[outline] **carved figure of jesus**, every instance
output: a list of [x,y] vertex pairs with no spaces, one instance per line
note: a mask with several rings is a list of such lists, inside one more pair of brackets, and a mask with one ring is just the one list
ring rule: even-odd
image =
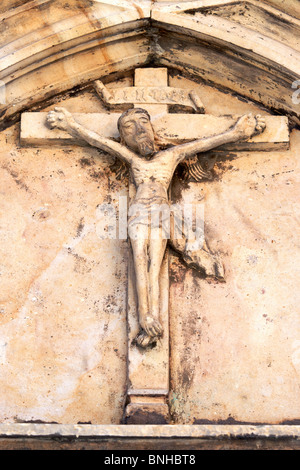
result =
[[[157,149],[156,141],[149,114],[146,110],[139,108],[130,109],[121,115],[118,122],[118,127],[120,135],[120,143],[100,135],[80,125],[65,108],[56,108],[48,113],[47,121],[51,128],[58,128],[67,132],[76,138],[83,139],[89,144],[102,150],[126,163],[130,168],[136,191],[135,197],[131,203],[145,209],[145,214],[154,205],[169,205],[168,190],[176,167],[184,160],[225,144],[248,139],[255,135],[263,132],[266,126],[265,121],[260,115],[255,116],[251,114],[242,116],[237,122],[224,133],[178,145],[162,150]],[[160,318],[160,298],[159,277],[167,242],[160,226],[150,226],[150,221],[148,217],[142,217],[140,213],[138,217],[133,216],[129,217],[129,236],[132,248],[136,280],[139,322],[141,330],[136,339],[137,344],[144,348],[155,342],[163,333]]]

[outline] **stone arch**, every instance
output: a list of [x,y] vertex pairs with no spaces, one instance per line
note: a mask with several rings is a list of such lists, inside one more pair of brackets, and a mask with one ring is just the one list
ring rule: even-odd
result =
[[89,85],[96,78],[107,80],[141,66],[152,64],[171,67],[263,105],[276,113],[287,114],[293,123],[299,124],[299,101],[294,99],[299,77],[300,47],[296,40],[300,27],[294,2],[264,1],[231,2],[224,0],[212,0],[172,3],[161,1],[152,2],[148,1],[132,2],[125,0],[65,2],[61,0],[35,0],[24,2],[4,2],[1,10],[3,47],[0,51],[1,111],[0,124],[2,128],[18,120],[20,113],[25,110],[38,108],[44,101],[53,99],[56,95]]

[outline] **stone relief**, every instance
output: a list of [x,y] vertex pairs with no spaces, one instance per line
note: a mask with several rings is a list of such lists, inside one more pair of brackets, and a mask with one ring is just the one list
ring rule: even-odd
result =
[[[299,131],[293,127],[300,122],[296,87],[299,76],[299,2],[278,0],[233,2],[223,0],[198,2],[138,1],[6,1],[1,9],[3,41],[0,90],[2,143],[1,166],[1,239],[2,253],[0,276],[2,284],[0,361],[3,402],[0,414],[9,440],[29,426],[27,435],[55,434],[55,426],[27,423],[120,423],[120,408],[126,406],[127,424],[160,424],[169,405],[171,424],[193,424],[190,436],[199,438],[202,446],[210,431],[241,438],[250,430],[258,439],[255,423],[278,424],[267,428],[264,438],[280,434],[283,423],[296,424],[299,417],[299,303],[297,299],[298,159]],[[150,166],[158,154],[191,142],[221,135],[234,128],[243,113],[265,114],[265,130],[253,137],[190,156],[179,163],[167,191],[142,201],[136,200],[139,192],[131,162],[92,148],[79,135],[45,125],[49,104],[62,102],[79,125],[131,150],[117,128],[118,115],[135,104],[150,114],[155,150],[145,157],[136,149],[137,158]],[[172,208],[174,195],[180,203],[205,201],[205,230],[214,255],[204,239],[201,249],[189,251],[193,235],[185,230],[180,240],[171,231],[167,240],[159,235],[167,228],[166,219],[159,220],[157,245],[167,244],[160,270],[158,321],[162,333],[152,337],[138,324],[137,283],[132,245],[140,237],[141,245],[150,245],[148,210],[161,217],[160,205]],[[124,192],[129,200],[130,243],[101,239],[97,231],[99,202],[117,200]],[[143,260],[148,259],[146,278],[149,284],[152,251],[140,249]],[[97,104],[90,84],[96,80],[95,88],[109,112]],[[169,67],[169,74],[161,84],[158,67]],[[251,429],[235,434],[238,423],[251,423]],[[82,435],[108,429],[94,426],[82,429]],[[186,269],[168,246],[173,248],[191,269]],[[140,69],[145,73],[144,82],[133,77]],[[147,285],[149,312],[154,295]],[[287,425],[292,440],[300,431]],[[117,429],[118,436],[128,437],[129,431]],[[197,96],[198,91],[203,98],[208,115]],[[185,432],[181,428],[173,432],[182,438]],[[113,175],[109,169],[109,162],[115,162]],[[148,437],[161,437],[162,429]],[[292,143],[289,149],[289,123]],[[116,183],[115,176],[127,183]],[[222,253],[222,263],[215,253]],[[78,424],[73,433],[81,432]]]
[[[136,189],[136,195],[130,203],[128,229],[133,254],[138,302],[138,313],[140,329],[136,342],[140,347],[144,348],[156,343],[163,333],[160,316],[159,305],[160,292],[159,285],[159,275],[167,244],[167,238],[164,232],[163,221],[156,224],[151,224],[148,216],[150,209],[152,215],[161,210],[161,206],[169,206],[170,202],[168,192],[175,170],[179,164],[198,155],[225,144],[246,140],[265,131],[266,124],[265,119],[259,115],[255,116],[251,114],[242,116],[226,131],[207,138],[198,139],[161,150],[158,147],[148,111],[142,108],[136,108],[125,111],[118,120],[118,127],[120,135],[120,143],[92,131],[78,123],[70,112],[60,106],[48,113],[47,122],[50,127],[65,131],[76,138],[82,139],[90,145],[100,149],[126,163],[130,168],[130,173]],[[220,265],[204,244],[201,250],[190,253],[185,250],[186,243],[185,239],[178,244],[174,238],[171,242],[192,263],[209,272],[213,269],[215,277],[222,277],[222,269]],[[132,213],[131,208],[138,205],[139,213]]]
[[[217,253],[213,253],[204,237],[204,222],[200,204],[192,198],[192,210],[200,208],[200,213],[196,214],[196,230],[194,226],[195,217],[186,224],[185,210],[188,198],[176,199],[179,188],[184,189],[184,181],[197,182],[213,178],[213,167],[219,157],[223,160],[232,156],[232,151],[274,151],[289,149],[289,133],[287,117],[278,116],[261,116],[257,110],[250,115],[245,108],[241,113],[220,115],[206,114],[201,100],[197,94],[169,86],[169,73],[167,68],[136,68],[134,72],[133,91],[129,87],[114,89],[106,88],[99,80],[94,83],[94,88],[109,112],[95,113],[70,113],[67,109],[59,107],[47,112],[22,113],[20,143],[25,146],[61,146],[70,145],[89,146],[99,149],[112,159],[112,167],[117,168],[116,176],[123,178],[125,169],[129,175],[128,203],[123,206],[121,218],[126,227],[122,227],[122,234],[129,237],[131,247],[128,262],[126,319],[127,323],[127,393],[123,419],[126,424],[150,423],[155,415],[155,422],[169,423],[170,341],[170,312],[169,298],[170,290],[170,259],[168,247],[174,250],[185,264],[199,273],[202,278],[225,282],[224,266]],[[200,218],[200,230],[197,224]]]

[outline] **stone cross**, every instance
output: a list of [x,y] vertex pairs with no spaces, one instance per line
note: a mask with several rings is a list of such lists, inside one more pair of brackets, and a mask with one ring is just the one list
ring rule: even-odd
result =
[[[166,251],[160,273],[160,317],[164,331],[164,335],[159,341],[155,348],[148,350],[146,354],[140,349],[133,346],[133,341],[139,328],[137,320],[136,301],[134,287],[134,269],[131,257],[128,292],[128,378],[129,382],[127,401],[125,412],[125,423],[144,423],[163,424],[168,422],[169,409],[167,403],[169,392],[169,289],[169,262],[168,251]],[[168,85],[168,72],[166,68],[158,69],[139,69],[135,71],[135,86],[147,88],[154,84],[164,90]],[[142,103],[142,107],[147,110],[153,119],[167,115],[169,106],[165,104]],[[130,184],[130,193],[135,191],[133,184]],[[140,102],[135,106],[141,106]]]
[[[168,423],[169,366],[169,318],[168,299],[169,295],[168,256],[166,251],[160,274],[160,316],[164,332],[154,348],[144,350],[133,344],[139,330],[133,260],[129,262],[128,293],[128,378],[127,403],[124,419],[126,423],[139,424],[137,423],[158,424]],[[238,116],[213,116],[203,114],[204,109],[200,99],[193,92],[189,93],[168,87],[168,73],[166,68],[145,69],[135,70],[135,87],[111,93],[99,82],[96,83],[97,90],[110,105],[134,102],[135,106],[141,107],[149,112],[154,129],[161,141],[179,143],[207,137],[224,132],[237,121]],[[52,130],[46,126],[47,113],[23,113],[21,121],[21,145],[36,146],[57,144],[62,145],[81,143],[66,132],[59,130]],[[245,142],[238,142],[222,147],[231,150],[269,150],[286,149],[289,145],[289,135],[287,117],[266,116],[266,131]],[[121,114],[93,114],[74,114],[76,121],[93,131],[98,132],[105,137],[118,138],[117,121]],[[168,108],[172,103],[190,107],[200,114],[179,114],[168,114]],[[135,187],[131,182],[129,196],[133,197]],[[101,129],[97,128],[101,122]]]

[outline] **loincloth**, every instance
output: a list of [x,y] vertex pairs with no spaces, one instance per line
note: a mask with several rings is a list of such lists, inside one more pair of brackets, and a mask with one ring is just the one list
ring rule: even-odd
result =
[[150,197],[142,197],[136,198],[130,207],[128,213],[128,231],[130,238],[145,238],[149,239],[151,236],[151,230],[153,233],[157,229],[162,229],[162,237],[167,240],[170,236],[170,220],[171,216],[170,211],[170,204],[165,196],[158,195],[154,195]]

